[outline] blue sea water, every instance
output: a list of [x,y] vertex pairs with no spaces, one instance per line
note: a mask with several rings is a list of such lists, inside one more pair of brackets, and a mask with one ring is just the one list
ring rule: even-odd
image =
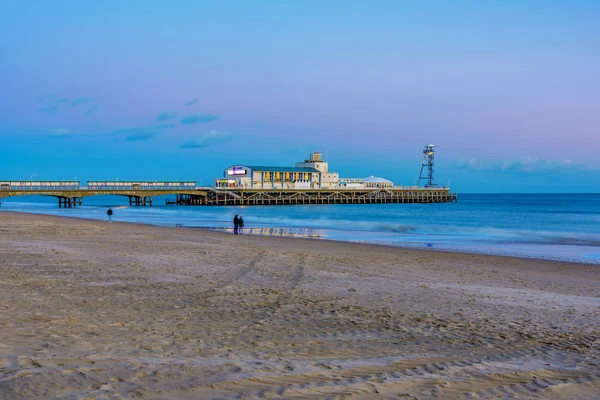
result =
[[86,197],[83,206],[69,209],[58,209],[56,199],[40,197],[4,198],[0,211],[17,211],[106,220],[106,207],[114,207],[114,220],[168,226],[230,230],[234,214],[243,214],[247,233],[256,234],[318,238],[336,240],[374,243],[405,247],[563,260],[600,264],[600,194],[462,194],[458,203],[428,204],[319,205],[220,207],[192,206],[164,206],[164,198],[156,198],[153,207],[132,207],[124,205],[126,198],[116,196]]

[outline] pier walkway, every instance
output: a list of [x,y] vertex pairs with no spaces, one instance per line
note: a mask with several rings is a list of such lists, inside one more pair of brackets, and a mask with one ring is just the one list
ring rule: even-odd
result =
[[17,196],[38,195],[49,196],[57,198],[59,207],[74,207],[82,204],[84,197],[103,195],[117,195],[127,197],[131,206],[153,206],[153,197],[169,195],[174,196],[174,200],[167,199],[166,204],[187,205],[207,205],[216,206],[247,205],[339,204],[413,203],[430,203],[453,202],[457,201],[457,195],[445,187],[436,188],[404,187],[356,189],[339,188],[333,189],[261,189],[221,188],[202,186],[179,188],[95,188],[78,186],[50,188],[20,186],[22,187],[0,187],[0,205],[3,198]]

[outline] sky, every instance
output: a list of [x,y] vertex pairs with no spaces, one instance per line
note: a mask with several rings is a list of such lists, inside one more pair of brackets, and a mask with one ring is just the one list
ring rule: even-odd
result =
[[210,185],[233,164],[292,166],[313,151],[323,152],[333,170],[345,177],[381,176],[400,184],[412,184],[418,179],[425,144],[436,144],[435,180],[459,192],[600,192],[600,13],[599,1],[442,1],[202,0],[55,1],[3,0],[0,25],[0,180],[115,180],[191,180]]

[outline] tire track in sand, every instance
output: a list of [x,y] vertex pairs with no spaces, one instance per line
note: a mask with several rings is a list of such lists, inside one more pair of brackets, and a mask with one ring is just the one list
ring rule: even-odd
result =
[[248,263],[234,269],[232,267],[232,272],[220,278],[218,283],[214,285],[211,289],[204,293],[202,297],[204,299],[221,296],[223,294],[219,291],[238,282],[244,278],[249,272],[255,272],[257,265],[265,259],[266,255],[266,250],[259,250],[254,258]]
[[[571,346],[597,342],[597,337],[584,337],[579,340],[568,340],[550,345],[546,344],[510,352],[470,358],[438,360],[425,359],[399,360],[386,365],[367,365],[359,367],[344,368],[341,361],[341,369],[315,370],[306,373],[263,376],[255,376],[237,381],[226,381],[212,386],[230,393],[235,392],[270,398],[286,398],[346,396],[360,394],[393,392],[397,395],[410,390],[413,394],[418,392],[422,395],[468,396],[478,398],[527,398],[543,395],[544,391],[560,385],[579,385],[600,381],[600,372],[594,364],[585,362],[585,355],[565,349]],[[474,386],[480,389],[473,393]]]
[[240,334],[253,327],[263,326],[271,322],[270,318],[281,310],[283,306],[287,304],[286,299],[289,301],[292,294],[297,288],[304,277],[304,267],[306,256],[302,255],[299,259],[296,266],[289,272],[289,279],[286,290],[282,290],[278,292],[278,296],[272,300],[273,307],[260,314],[252,321],[242,326],[237,333]]

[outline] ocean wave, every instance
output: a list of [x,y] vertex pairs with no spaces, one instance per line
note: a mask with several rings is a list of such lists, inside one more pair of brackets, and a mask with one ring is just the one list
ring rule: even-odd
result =
[[275,226],[281,228],[289,227],[302,228],[313,228],[337,230],[393,233],[401,235],[436,237],[453,237],[458,240],[489,241],[506,242],[561,244],[596,246],[600,245],[600,234],[593,234],[574,231],[558,231],[523,229],[510,229],[487,226],[472,227],[457,225],[437,225],[423,224],[419,225],[360,220],[351,220],[320,218],[316,219],[284,218],[263,218],[257,219],[250,217],[246,219],[249,224],[253,223],[263,226]]

